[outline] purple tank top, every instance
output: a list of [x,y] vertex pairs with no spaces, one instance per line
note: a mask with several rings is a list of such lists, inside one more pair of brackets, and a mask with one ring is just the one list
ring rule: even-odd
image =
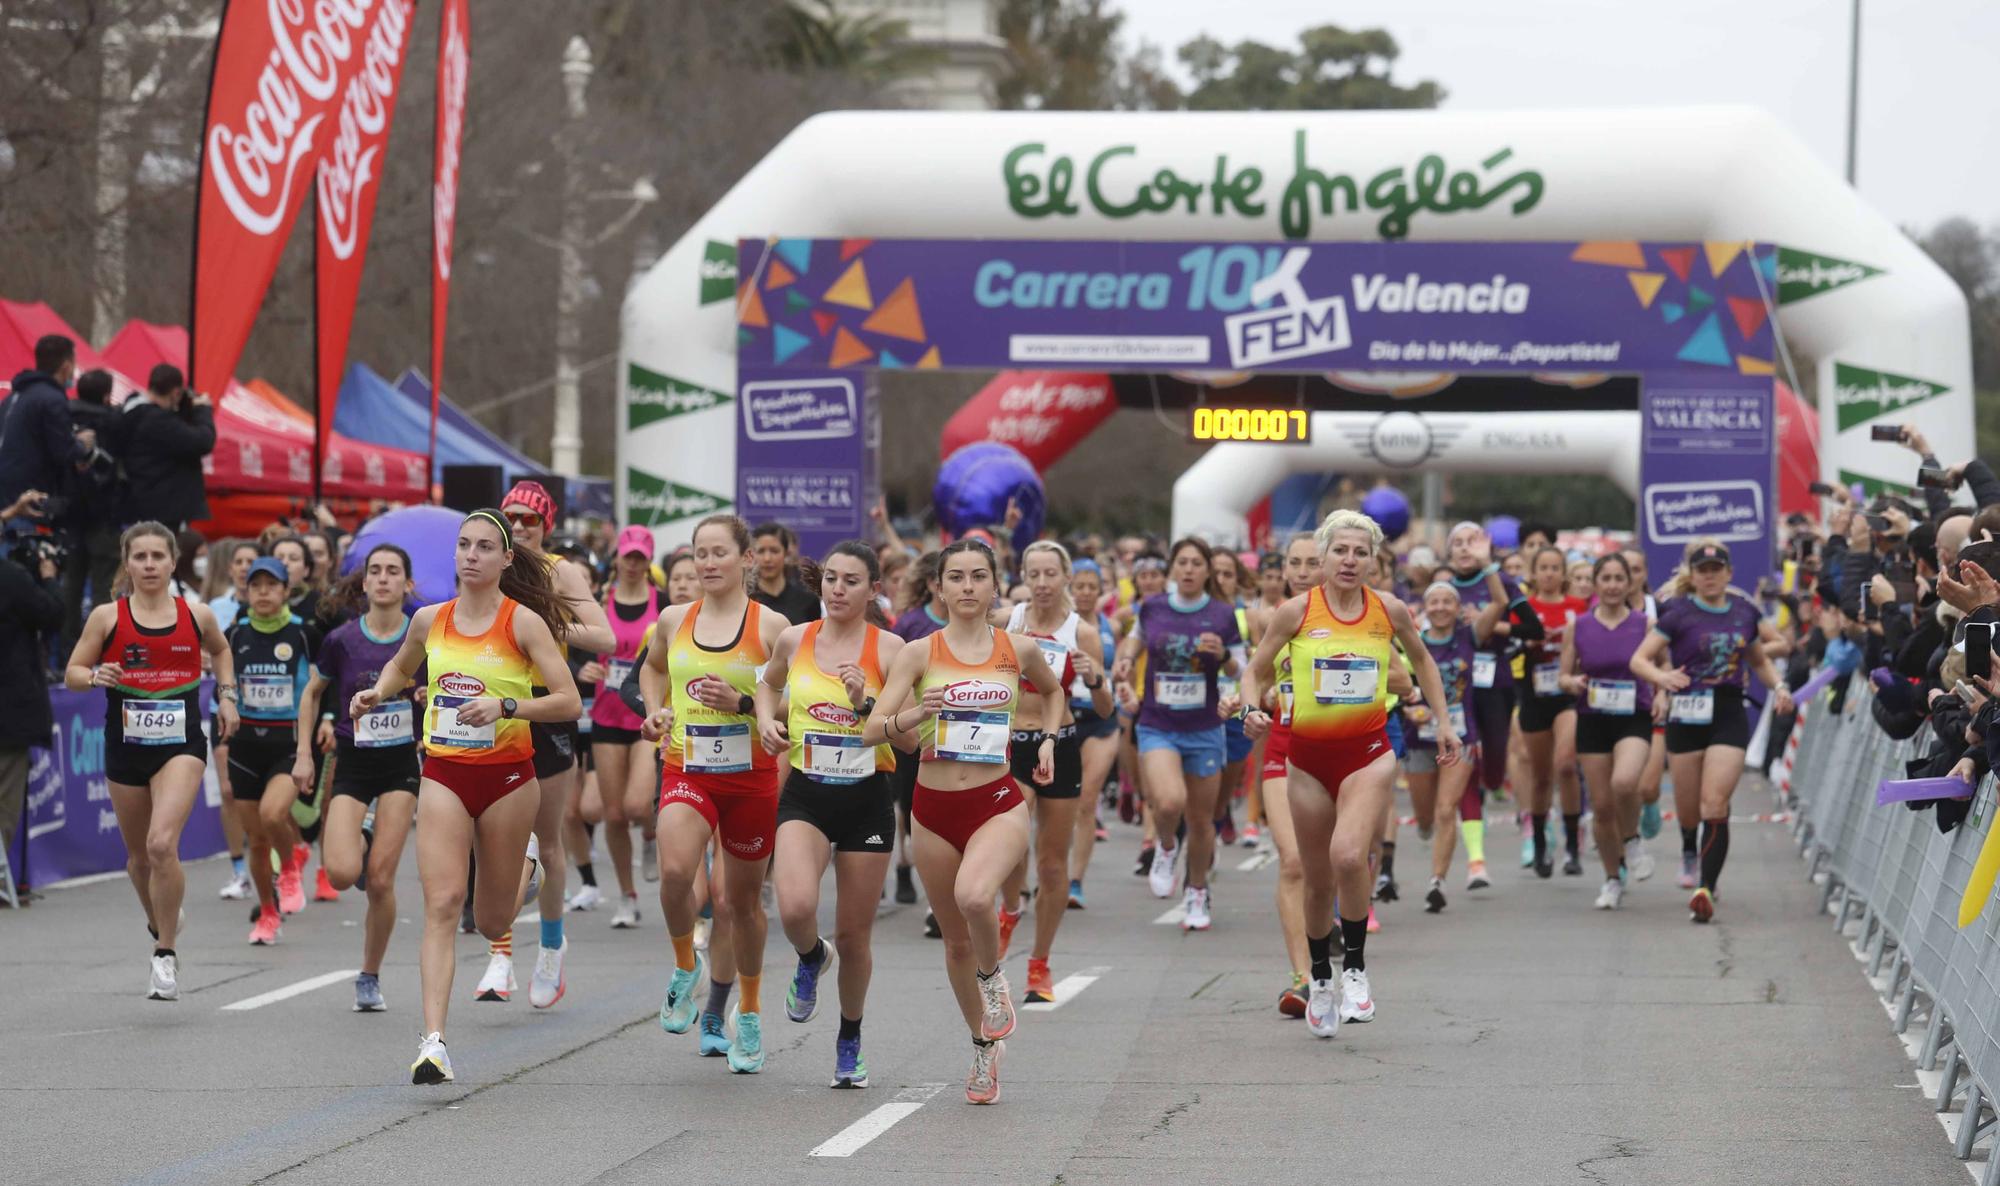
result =
[[[1496,631],[1484,644],[1477,647],[1478,651],[1495,657],[1492,688],[1497,689],[1511,689],[1515,683],[1506,653],[1510,640]],[[1490,604],[1492,599],[1483,574],[1467,579],[1453,572],[1448,578],[1459,594],[1463,607],[1475,613]],[[1517,581],[1503,573],[1501,577],[1503,588],[1511,602],[1521,597],[1521,590]],[[1500,621],[1509,621],[1507,614],[1503,613]]]
[[944,624],[931,615],[927,603],[913,607],[895,620],[891,628],[893,632],[906,642],[914,642],[925,638],[941,629]]
[[[1594,683],[1601,682],[1614,688],[1619,684],[1636,684],[1636,712],[1641,715],[1651,714],[1653,687],[1635,675],[1629,667],[1630,659],[1647,638],[1648,626],[1644,613],[1629,612],[1616,628],[1604,626],[1593,610],[1577,618],[1573,627],[1578,673]],[[1597,696],[1587,695],[1579,699],[1579,712],[1596,713],[1606,711],[1592,706],[1592,700],[1617,704],[1615,694],[1608,702],[1601,691]]]
[[[328,636],[315,659],[315,668],[330,686],[322,700],[322,712],[334,712],[336,738],[352,745],[354,738],[354,726],[347,709],[357,691],[375,686],[382,671],[399,650],[408,624],[392,638],[378,641],[367,634],[363,620],[355,619],[339,626]],[[408,699],[414,691],[425,686],[429,680],[422,665],[398,699]]]
[[[1473,628],[1460,623],[1448,640],[1440,641],[1434,638],[1427,626],[1422,633],[1423,641],[1439,671],[1448,706],[1468,706],[1472,689],[1474,657],[1477,651]],[[1468,709],[1461,707],[1462,722],[1461,739],[1468,746],[1478,741],[1476,717]],[[1435,746],[1435,739],[1413,738],[1413,744]]]

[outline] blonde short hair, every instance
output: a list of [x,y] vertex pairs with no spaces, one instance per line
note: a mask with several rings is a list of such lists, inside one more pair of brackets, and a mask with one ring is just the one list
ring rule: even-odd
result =
[[1329,547],[1335,534],[1342,530],[1357,530],[1368,534],[1371,553],[1380,548],[1384,541],[1383,531],[1374,520],[1361,512],[1349,509],[1337,509],[1327,515],[1314,534],[1314,542],[1323,555]]

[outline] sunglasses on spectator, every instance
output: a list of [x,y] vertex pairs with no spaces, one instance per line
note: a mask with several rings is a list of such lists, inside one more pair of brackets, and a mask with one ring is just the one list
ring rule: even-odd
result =
[[502,514],[512,525],[526,527],[537,527],[543,525],[543,518],[540,514],[530,511],[509,511]]

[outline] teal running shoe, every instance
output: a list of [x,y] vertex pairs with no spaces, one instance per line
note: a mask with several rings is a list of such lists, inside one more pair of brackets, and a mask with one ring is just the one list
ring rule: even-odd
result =
[[796,1023],[808,1022],[816,1012],[818,988],[822,979],[832,970],[835,960],[835,950],[833,944],[821,938],[818,942],[822,953],[819,961],[810,963],[803,958],[799,961],[794,977],[787,990],[786,1010],[789,1020]]
[[1661,811],[1657,802],[1642,804],[1639,824],[1641,837],[1651,839],[1657,836],[1661,830],[1663,821]]
[[727,1055],[731,1045],[723,1017],[711,1012],[703,1011],[700,1018],[699,1055],[703,1057],[721,1057]]
[[837,1039],[836,1069],[830,1086],[835,1089],[864,1089],[868,1087],[868,1074],[865,1062],[861,1056],[860,1039],[856,1037],[851,1039]]
[[727,1062],[731,1071],[741,1074],[754,1074],[762,1069],[765,1058],[761,1042],[761,1022],[759,1013],[739,1013],[736,1020],[735,1038],[727,1051]]
[[686,1032],[693,1024],[696,1014],[696,990],[706,976],[705,955],[697,953],[695,966],[691,971],[675,968],[659,1013],[659,1024],[665,1032],[677,1034]]

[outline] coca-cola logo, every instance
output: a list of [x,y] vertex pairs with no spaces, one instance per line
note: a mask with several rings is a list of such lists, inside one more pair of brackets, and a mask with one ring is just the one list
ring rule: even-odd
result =
[[1005,685],[993,681],[975,680],[957,681],[944,687],[945,706],[949,708],[983,708],[1005,706],[1013,700],[1013,691]]
[[436,687],[442,694],[468,698],[479,697],[485,693],[487,687],[482,680],[475,676],[463,673],[452,672],[439,676],[436,681]]
[[351,260],[361,237],[364,200],[375,177],[391,110],[406,38],[409,0],[393,0],[381,7],[362,45],[360,67],[349,77],[339,111],[335,136],[318,175],[318,209],[328,245],[338,260]]
[[433,237],[437,277],[448,281],[451,275],[451,242],[454,225],[462,136],[468,81],[468,50],[461,6],[450,2],[445,8],[438,82],[440,101],[440,126],[438,130],[437,169],[433,192]]
[[859,722],[859,715],[849,708],[831,703],[816,703],[807,708],[807,714],[816,720],[834,727],[845,729],[853,729]]

